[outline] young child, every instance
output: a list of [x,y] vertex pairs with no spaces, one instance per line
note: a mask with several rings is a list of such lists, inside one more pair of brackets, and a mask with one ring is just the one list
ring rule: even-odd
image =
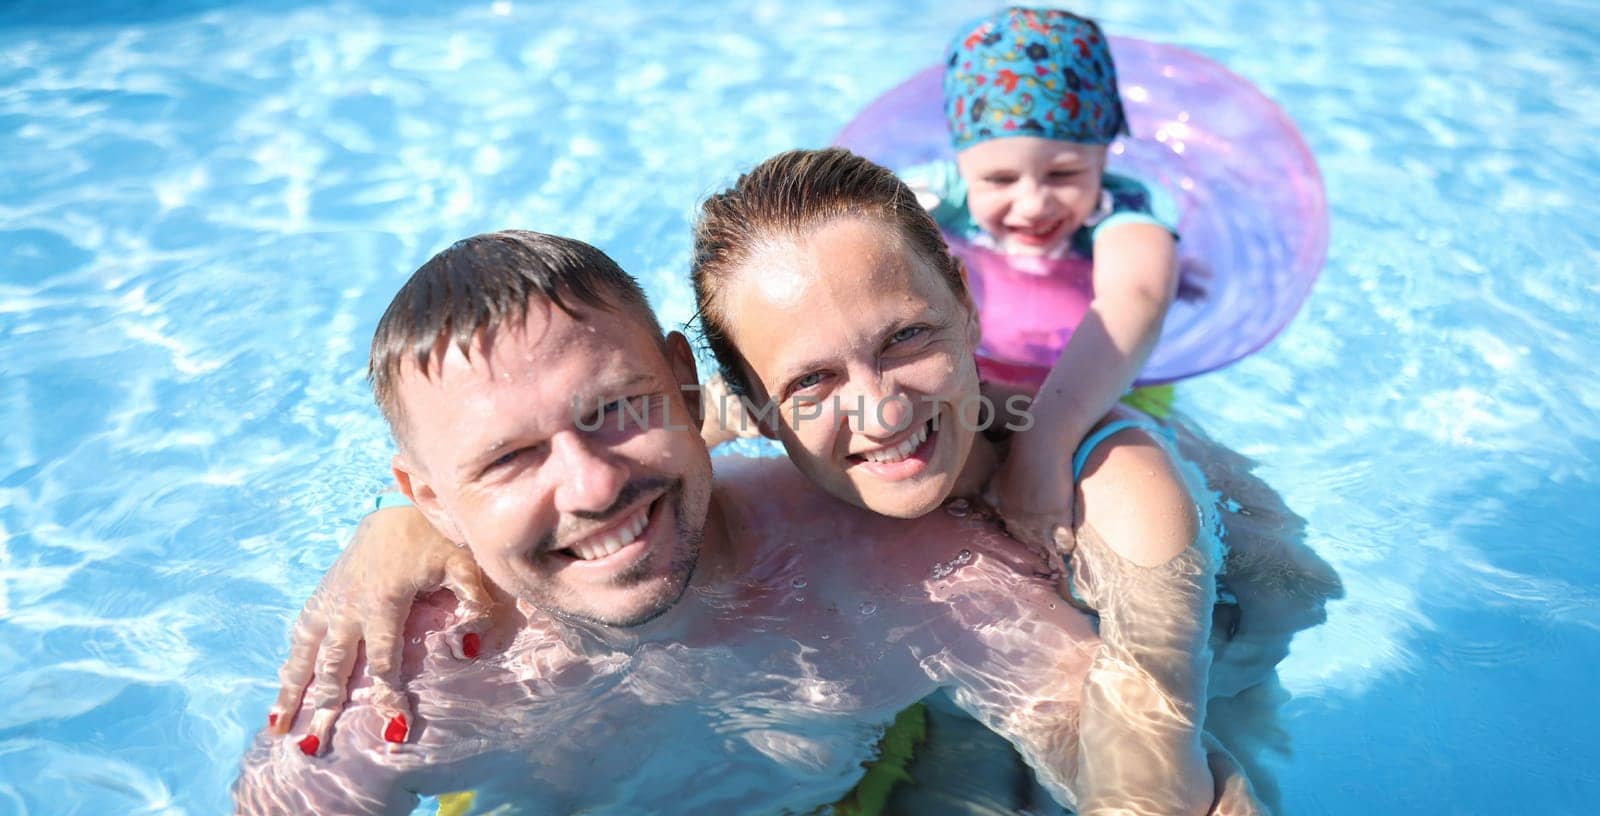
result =
[[1048,438],[1013,453],[996,477],[993,498],[1023,538],[1058,539],[1068,549],[1067,533],[1049,520],[1071,518],[1070,494],[1049,488],[1066,476],[1058,451],[1076,449],[1089,430],[1128,390],[1155,345],[1177,285],[1175,254],[1177,212],[1173,201],[1158,187],[1106,170],[1108,145],[1128,131],[1108,42],[1094,22],[1062,10],[1011,7],[962,27],[946,50],[945,107],[956,160],[911,168],[901,174],[944,230],[977,245],[1010,254],[1059,256],[1071,253],[1092,257],[1094,297],[1087,313],[1038,392],[1032,411]]

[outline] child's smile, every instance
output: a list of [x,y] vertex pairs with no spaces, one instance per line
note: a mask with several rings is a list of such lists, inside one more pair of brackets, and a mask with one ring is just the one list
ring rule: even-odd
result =
[[1088,220],[1099,204],[1107,147],[1028,136],[1020,136],[983,141],[958,153],[957,165],[968,186],[968,208],[975,222],[996,241],[1002,251],[1018,254],[1047,254],[1056,251]]

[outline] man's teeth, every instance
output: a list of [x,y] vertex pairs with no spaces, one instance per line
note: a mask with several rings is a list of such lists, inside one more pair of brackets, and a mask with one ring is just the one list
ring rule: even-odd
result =
[[609,555],[632,543],[647,524],[649,505],[637,512],[635,516],[623,525],[613,530],[602,537],[578,543],[565,548],[573,555],[582,560],[595,560]]
[[861,454],[863,458],[870,462],[881,463],[889,463],[901,461],[907,457],[921,445],[927,438],[930,432],[931,422],[925,422],[918,431],[894,447]]

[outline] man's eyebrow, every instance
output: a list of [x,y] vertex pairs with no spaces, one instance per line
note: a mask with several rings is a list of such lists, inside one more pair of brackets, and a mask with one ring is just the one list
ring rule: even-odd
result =
[[591,401],[597,397],[592,395],[605,396],[632,389],[638,386],[646,384],[655,385],[656,377],[647,373],[636,373],[612,382],[602,382],[594,387],[582,388],[574,397],[590,396]]
[[642,386],[659,387],[659,377],[648,373],[636,373],[611,381],[603,381],[593,384],[585,384],[574,391],[570,398],[569,406],[574,418],[586,416],[591,412],[596,412],[604,408],[607,401],[613,399],[626,392],[630,392]]

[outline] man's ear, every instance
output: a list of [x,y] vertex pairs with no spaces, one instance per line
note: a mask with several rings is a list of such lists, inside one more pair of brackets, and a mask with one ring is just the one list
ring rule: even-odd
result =
[[402,454],[396,454],[391,461],[391,470],[401,491],[426,518],[439,533],[454,542],[460,543],[466,540],[452,515],[444,508],[431,484],[425,478]]
[[677,331],[672,331],[666,335],[666,351],[670,367],[689,414],[691,427],[702,428],[704,420],[704,402],[698,378],[697,368],[692,349],[685,335]]

